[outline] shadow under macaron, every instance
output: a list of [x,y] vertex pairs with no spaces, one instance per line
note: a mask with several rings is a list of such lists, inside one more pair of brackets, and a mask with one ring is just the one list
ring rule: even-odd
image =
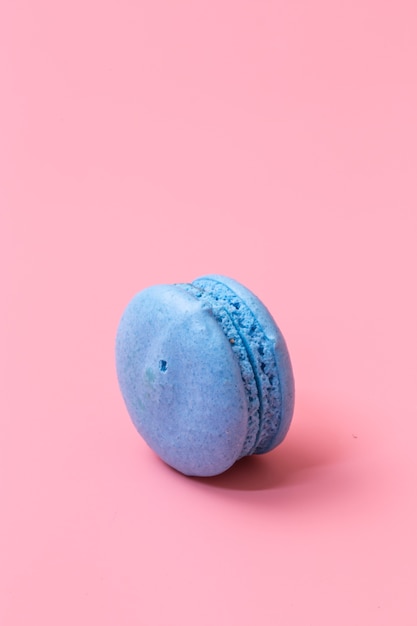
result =
[[346,428],[347,417],[337,410],[321,409],[311,403],[297,404],[294,417],[294,421],[284,442],[274,450],[264,455],[254,455],[242,458],[224,473],[211,477],[191,477],[191,480],[199,482],[209,487],[242,491],[258,491],[276,489],[314,482],[317,471],[342,462],[355,444],[355,440]]

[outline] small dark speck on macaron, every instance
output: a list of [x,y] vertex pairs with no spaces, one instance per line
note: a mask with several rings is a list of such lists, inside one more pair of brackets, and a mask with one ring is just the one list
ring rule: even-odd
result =
[[352,434],[352,437],[356,439],[358,438],[358,436],[354,434]]

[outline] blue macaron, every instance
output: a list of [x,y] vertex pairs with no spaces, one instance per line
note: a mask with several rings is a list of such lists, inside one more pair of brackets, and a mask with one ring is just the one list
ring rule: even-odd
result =
[[211,476],[224,472],[241,457],[268,452],[281,443],[288,431],[294,409],[294,382],[290,358],[283,336],[267,309],[253,293],[235,280],[217,275],[206,275],[190,283],[152,286],[138,293],[128,305],[121,318],[116,337],[116,367],[120,388],[129,414],[136,428],[151,448],[168,464],[186,475]]

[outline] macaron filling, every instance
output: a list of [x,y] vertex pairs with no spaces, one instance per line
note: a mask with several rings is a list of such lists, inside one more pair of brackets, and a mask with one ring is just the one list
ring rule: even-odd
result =
[[195,297],[207,302],[230,344],[231,348],[238,359],[247,401],[248,415],[247,435],[239,458],[253,454],[259,454],[267,451],[280,426],[281,400],[280,384],[273,343],[268,339],[257,319],[243,299],[227,286],[211,278],[201,278],[190,284],[177,284]]

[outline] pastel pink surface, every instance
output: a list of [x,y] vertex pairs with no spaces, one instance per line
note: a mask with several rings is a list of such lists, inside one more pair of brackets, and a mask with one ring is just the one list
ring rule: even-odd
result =
[[[415,2],[218,2],[24,2],[3,3],[0,12],[0,219],[1,285],[0,336],[0,622],[3,626],[97,624],[104,626],[306,625],[416,625],[415,594],[417,579],[416,437],[417,433],[416,368],[417,96],[417,11]],[[113,356],[115,330],[124,306],[136,291],[153,283],[185,281],[213,271],[232,276],[252,289],[267,304],[285,335],[293,361],[297,394],[294,422],[285,444],[269,455],[244,460],[223,476],[208,480],[187,479],[159,462],[131,427],[117,384]]]

